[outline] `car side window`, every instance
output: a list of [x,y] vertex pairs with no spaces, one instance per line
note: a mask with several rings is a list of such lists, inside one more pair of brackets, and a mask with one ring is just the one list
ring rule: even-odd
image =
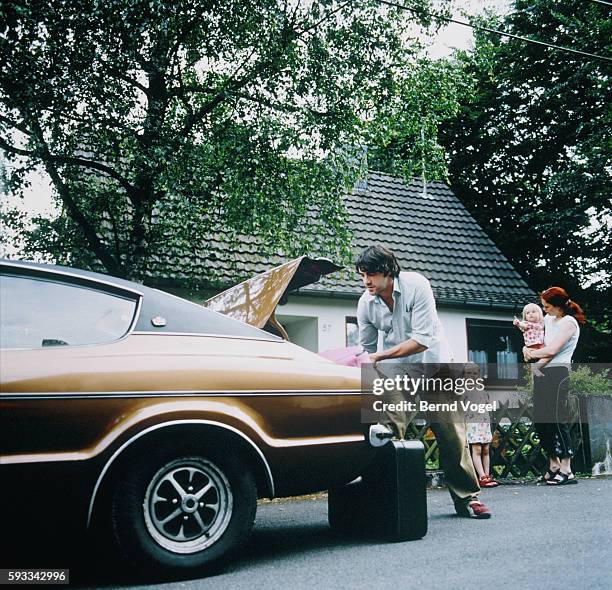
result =
[[0,279],[0,348],[34,348],[58,346],[108,343],[117,340],[127,333],[133,321],[138,300],[78,285],[17,275],[1,274]]

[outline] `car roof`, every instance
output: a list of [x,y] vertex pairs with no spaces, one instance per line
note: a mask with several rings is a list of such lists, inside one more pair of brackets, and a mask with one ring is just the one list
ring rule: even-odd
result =
[[0,259],[0,264],[12,267],[37,270],[68,276],[75,276],[80,277],[103,284],[114,285],[135,292],[141,292],[142,289],[147,289],[144,286],[134,282],[109,275],[77,268],[47,263],[42,263],[23,260]]
[[60,279],[70,283],[91,288],[96,288],[129,298],[142,297],[142,306],[135,329],[137,332],[167,333],[206,334],[281,341],[281,339],[264,331],[172,294],[127,280],[100,273],[65,266],[17,260],[0,259],[0,267],[15,273],[49,279]]

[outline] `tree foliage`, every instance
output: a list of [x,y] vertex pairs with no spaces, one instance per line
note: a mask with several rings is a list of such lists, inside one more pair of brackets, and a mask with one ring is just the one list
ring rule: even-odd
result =
[[[610,308],[612,271],[610,126],[612,119],[610,92],[610,62],[540,46],[484,32],[477,32],[474,51],[458,55],[458,60],[466,75],[476,80],[476,92],[471,96],[462,96],[460,115],[445,125],[442,141],[450,157],[449,173],[453,190],[505,254],[534,288],[539,290],[555,284],[564,286],[576,301],[585,304],[592,323],[608,334],[607,341],[600,340],[600,354],[610,356]],[[591,53],[611,57],[612,22],[608,8],[601,4],[576,0],[515,0],[508,16],[485,23],[513,34]]]
[[[0,12],[3,28],[0,49],[0,143],[9,161],[7,183],[12,195],[21,194],[29,171],[40,165],[51,179],[62,213],[55,219],[38,219],[34,232],[21,227],[25,250],[49,255],[53,260],[88,266],[99,262],[112,274],[140,279],[145,275],[148,260],[173,248],[188,253],[195,243],[204,246],[221,227],[225,232],[257,235],[270,250],[282,246],[288,253],[315,249],[331,255],[344,251],[348,241],[341,195],[352,184],[360,166],[353,147],[364,142],[363,119],[376,110],[397,76],[397,65],[406,63],[412,52],[402,41],[411,22],[429,26],[430,0],[408,0],[409,13],[381,5],[375,0],[336,1],[238,0],[215,2],[208,0],[50,0],[46,2],[22,0],[3,3]],[[321,222],[312,225],[303,221],[315,209]],[[320,227],[329,228],[328,240],[321,240]]]
[[445,149],[440,143],[440,131],[446,122],[458,115],[461,103],[469,99],[473,91],[473,79],[465,74],[462,68],[446,60],[432,60],[421,57],[400,70],[387,92],[385,99],[367,126],[368,162],[371,168],[409,179],[419,176],[428,180],[447,180],[448,169]]

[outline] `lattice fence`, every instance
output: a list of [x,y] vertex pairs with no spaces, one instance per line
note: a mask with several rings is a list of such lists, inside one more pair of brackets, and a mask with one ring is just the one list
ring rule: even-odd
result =
[[[515,408],[510,408],[506,405],[502,405],[498,411],[492,414],[492,429],[493,433],[491,465],[499,477],[523,477],[531,475],[538,475],[544,471],[548,465],[548,460],[542,448],[534,426],[532,408],[530,401],[523,401]],[[572,409],[571,414],[573,418],[570,428],[575,456],[575,470],[580,462],[584,444],[582,434],[583,428],[581,423],[577,400],[573,399],[570,402]]]
[[[497,477],[504,478],[512,477],[516,478],[538,475],[546,470],[547,460],[534,427],[531,401],[520,401],[517,407],[510,408],[507,404],[502,404],[499,410],[491,414],[493,438],[491,445],[491,466]],[[438,469],[438,449],[436,441],[429,424],[417,415],[408,427],[406,438],[421,440],[425,447],[425,453],[428,469]],[[582,471],[586,462],[583,456],[585,449],[582,421],[577,400],[573,399],[571,402],[573,421],[571,425],[571,432],[575,456],[573,462],[574,471]]]

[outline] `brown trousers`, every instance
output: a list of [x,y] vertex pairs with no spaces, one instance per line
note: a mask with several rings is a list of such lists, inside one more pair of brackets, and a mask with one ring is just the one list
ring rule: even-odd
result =
[[[446,483],[455,506],[459,507],[479,498],[480,487],[471,457],[467,440],[465,419],[463,414],[460,410],[456,412],[440,411],[427,411],[425,417],[435,436],[439,450],[440,466],[444,471]],[[405,438],[407,427],[414,416],[402,411],[386,411],[386,417],[387,423],[394,431],[397,437],[401,439]],[[429,392],[420,394],[420,399],[433,403],[451,403],[461,398],[452,392]],[[401,393],[388,393],[386,401],[400,401],[404,398]],[[444,370],[438,376],[443,377],[448,376]]]

